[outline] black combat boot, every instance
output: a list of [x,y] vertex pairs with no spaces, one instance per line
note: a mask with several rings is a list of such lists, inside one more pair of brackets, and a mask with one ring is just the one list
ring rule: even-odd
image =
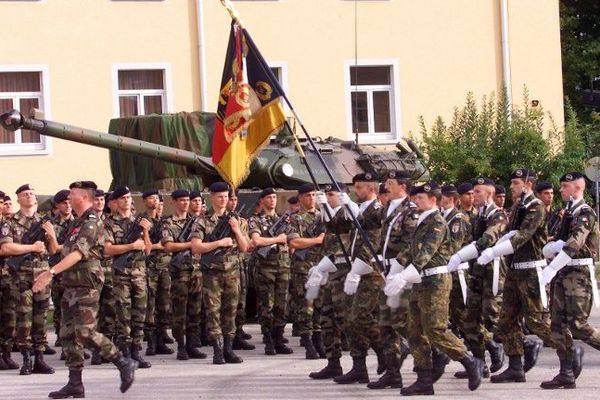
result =
[[248,340],[252,339],[252,335],[251,335],[243,330],[243,328],[238,329],[240,330],[242,337],[244,340]]
[[34,360],[32,372],[36,374],[54,374],[55,370],[47,364],[44,360],[42,351],[36,350],[34,353]]
[[208,337],[208,332],[206,326],[206,324],[203,324],[201,328],[200,334],[199,336],[201,345],[203,346],[207,346],[211,343]]
[[241,363],[244,361],[241,357],[234,353],[233,348],[233,336],[226,335],[225,337],[224,335],[224,344],[223,353],[226,363]]
[[552,380],[548,381],[543,381],[540,386],[541,388],[546,389],[558,389],[562,388],[567,389],[572,389],[576,388],[575,377],[573,369],[573,360],[569,359],[560,359],[560,369],[559,374],[555,376]]
[[311,334],[303,334],[301,337],[301,343],[303,343],[303,345],[306,351],[305,356],[306,359],[319,359],[320,357],[316,349],[315,348],[311,338]]
[[285,327],[282,326],[274,328],[274,348],[276,353],[279,354],[292,354],[293,350],[288,346],[287,346],[283,336],[284,328]]
[[507,369],[503,372],[497,375],[492,375],[489,382],[496,383],[519,382],[526,382],[525,372],[524,371],[521,356],[509,356],[509,365]]
[[245,339],[243,338],[243,334],[241,330],[237,330],[234,338],[233,345],[233,349],[236,350],[254,350],[256,347]]
[[383,351],[375,350],[375,351],[377,358],[377,368],[376,372],[378,376],[379,375],[383,374],[386,370],[387,369],[385,357],[383,353]]
[[99,349],[94,349],[92,353],[91,364],[92,365],[101,365],[102,363],[102,359],[101,354]]
[[7,370],[9,369],[7,364],[5,362],[1,356],[0,359],[0,370]]
[[32,373],[32,363],[30,353],[28,349],[24,350],[22,350],[21,353],[23,357],[23,364],[20,370],[20,375],[31,375]]
[[542,345],[539,341],[526,339],[523,344],[524,352],[524,364],[523,368],[524,372],[527,372],[536,365],[537,361]]
[[224,358],[223,347],[223,343],[221,337],[218,337],[212,340],[213,352],[213,364],[221,365],[226,363],[226,362]]
[[54,399],[77,398],[85,398],[85,392],[84,387],[82,383],[82,370],[75,370],[69,369],[69,380],[67,384],[58,391],[50,392],[48,395],[49,398]]
[[331,379],[343,375],[343,370],[341,366],[339,358],[332,358],[328,360],[328,364],[322,369],[316,372],[311,372],[309,375],[310,378],[318,380]]
[[578,344],[574,346],[573,353],[573,362],[572,366],[575,379],[577,379],[581,372],[582,371],[583,363],[584,348],[580,345]]
[[11,358],[11,353],[9,352],[6,352],[2,353],[2,359],[6,365],[8,370],[14,370],[19,369],[19,367],[17,363]]
[[[62,347],[62,344],[59,336],[57,333],[57,337],[55,342],[54,347]],[[59,330],[55,331],[58,332],[58,331]]]
[[166,329],[161,331],[160,336],[162,337],[162,341],[167,344],[174,344],[175,342],[175,340],[169,336],[166,330]]
[[469,354],[459,361],[463,366],[467,374],[468,382],[468,386],[471,391],[475,390],[480,386],[482,377],[482,373],[484,362],[483,360],[474,357]]
[[272,333],[272,331],[265,331],[264,335],[263,336],[263,342],[265,345],[265,354],[268,355],[276,355],[276,351],[274,345],[274,341]]
[[147,346],[145,354],[147,356],[155,356],[156,354],[156,349],[157,337],[156,333],[153,331],[148,333],[147,338]]
[[425,395],[434,395],[434,392],[432,376],[432,369],[424,369],[416,368],[417,378],[416,382],[411,385],[407,387],[403,387],[400,392],[402,396]]
[[150,362],[144,360],[139,351],[140,350],[138,345],[136,344],[132,344],[131,347],[131,358],[136,361],[138,362],[138,368],[140,368],[144,369],[149,368],[152,366]]
[[[191,340],[191,336],[189,335],[188,334],[185,348],[188,355],[190,359],[203,359],[207,358],[207,355],[199,350],[198,348],[194,346],[194,340]],[[179,351],[178,349],[178,353],[179,355]]]
[[177,338],[177,354],[176,359],[179,360],[189,360],[189,356],[187,352],[185,339],[183,336]]
[[165,355],[169,355],[174,353],[174,350],[168,347],[165,343],[164,339],[164,335],[159,331],[159,332],[156,337],[156,354]]
[[366,366],[366,357],[353,357],[353,365],[351,370],[345,374],[334,378],[334,382],[341,384],[364,383],[369,383],[369,379],[368,372]]
[[325,359],[326,357],[326,351],[325,346],[323,340],[322,332],[320,331],[314,331],[312,337],[313,344],[321,359]]
[[124,393],[130,388],[134,381],[135,375],[135,370],[139,364],[135,360],[121,356],[115,361],[112,363],[119,369],[121,382],[120,389],[121,392]]
[[48,345],[45,345],[44,347],[43,354],[46,355],[55,355],[57,353],[55,349],[54,349]]
[[299,326],[298,328],[297,324],[293,323],[292,326],[292,337],[299,337],[301,336]]
[[407,344],[406,344],[404,339],[401,338],[400,347],[399,366],[400,370],[401,369],[404,362],[410,353],[410,349]]
[[380,377],[378,381],[369,383],[367,386],[370,389],[400,388],[402,388],[402,377],[400,371],[400,363],[399,359],[396,354],[386,355],[386,372]]
[[435,347],[432,347],[432,367],[433,365],[432,374],[432,382],[434,383],[438,381],[445,372],[446,365],[451,361],[448,355],[439,350]]
[[485,349],[489,352],[491,364],[490,365],[490,370],[493,374],[498,371],[502,368],[504,361],[505,357],[505,353],[504,353],[502,344],[495,342],[493,339],[486,343],[485,344]]

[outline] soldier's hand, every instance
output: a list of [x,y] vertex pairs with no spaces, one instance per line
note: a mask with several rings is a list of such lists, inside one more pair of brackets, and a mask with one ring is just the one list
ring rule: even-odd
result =
[[46,233],[47,236],[53,238],[55,238],[56,237],[54,228],[51,222],[50,221],[46,221],[43,225],[42,223],[42,228]]
[[231,237],[227,237],[220,240],[219,241],[219,247],[232,247],[233,245],[233,240]]
[[52,273],[49,271],[44,271],[35,279],[33,284],[32,291],[35,293],[40,292],[46,288],[50,282],[52,278]]
[[38,253],[42,253],[46,251],[46,249],[45,244],[41,241],[37,241],[33,243],[33,252]]
[[276,237],[278,245],[279,244],[286,244],[287,242],[287,236],[284,232]]
[[239,229],[240,225],[238,220],[236,219],[238,218],[229,218],[229,224],[231,227],[233,232],[235,233],[239,233]]
[[142,228],[145,231],[149,231],[151,228],[151,224],[147,219],[143,218],[141,220],[140,218],[139,224]]
[[143,239],[139,239],[132,243],[132,249],[134,250],[141,251],[145,250],[146,244]]
[[325,234],[326,233],[321,233],[320,235],[315,238],[318,244],[322,244],[324,240]]

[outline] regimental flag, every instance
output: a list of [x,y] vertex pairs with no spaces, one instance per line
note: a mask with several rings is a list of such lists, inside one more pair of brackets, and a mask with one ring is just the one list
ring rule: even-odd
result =
[[246,31],[233,22],[231,27],[220,92],[212,148],[212,159],[220,175],[234,188],[239,186],[248,175],[250,164],[263,147],[269,143],[270,136],[277,133],[285,121],[281,98],[283,93],[273,73]]

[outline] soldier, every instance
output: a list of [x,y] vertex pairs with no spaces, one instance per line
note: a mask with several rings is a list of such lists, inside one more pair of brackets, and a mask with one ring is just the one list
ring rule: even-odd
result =
[[[524,346],[524,335],[519,324],[520,317],[524,317],[529,329],[548,345],[556,349],[556,344],[551,337],[549,315],[544,311],[546,294],[545,289],[540,283],[541,268],[546,265],[542,252],[547,236],[544,205],[540,200],[534,197],[533,192],[537,175],[534,171],[527,169],[517,169],[510,175],[513,198],[520,197],[519,201],[512,206],[509,224],[511,231],[497,242],[495,246],[484,250],[477,260],[480,265],[485,265],[491,262],[497,257],[512,255],[504,284],[503,301],[497,332],[501,339],[506,353],[509,357],[509,367],[503,372],[490,378],[492,383],[525,382],[525,373],[535,365],[541,346],[536,340],[530,345]],[[525,354],[525,365],[522,359]]]
[[437,208],[442,194],[439,186],[433,181],[415,188],[415,202],[420,213],[411,246],[409,259],[410,263],[402,272],[388,276],[384,292],[389,296],[398,295],[409,282],[415,284],[412,288],[409,307],[408,338],[417,374],[417,381],[411,385],[401,389],[401,395],[434,395],[431,350],[433,345],[448,355],[453,360],[458,361],[467,369],[470,390],[476,390],[481,382],[482,363],[467,352],[466,346],[447,328],[449,299],[452,283],[447,264],[450,254],[451,246],[446,222]]
[[[290,278],[290,260],[286,232],[289,225],[289,211],[282,216],[276,215],[277,195],[273,188],[264,188],[260,195],[263,212],[250,218],[249,225],[249,235],[255,248],[253,256],[255,260],[255,284],[257,295],[259,322],[264,339],[266,355],[289,354],[293,352],[284,342],[283,333],[286,321],[285,320],[288,290]],[[275,225],[281,228],[279,232],[273,232],[273,237],[269,230]]]
[[101,217],[104,209],[105,207],[105,193],[102,189],[97,189],[95,192],[95,196],[93,206],[94,209],[97,213],[99,217]]
[[390,199],[389,191],[386,187],[385,183],[381,183],[379,187],[378,200],[384,208],[385,207],[386,207]]
[[172,329],[177,345],[177,360],[205,359],[207,355],[198,350],[195,341],[199,334],[199,324],[202,305],[203,274],[200,268],[199,258],[191,254],[191,239],[192,227],[197,217],[188,213],[190,202],[190,193],[183,189],[177,189],[171,193],[175,208],[173,215],[164,219],[161,242],[167,252],[173,253],[170,263],[172,311]]
[[300,206],[297,195],[291,197],[287,200],[288,206],[288,211],[290,211],[290,213],[294,213],[300,210]]
[[504,209],[505,202],[506,198],[506,190],[504,186],[500,185],[495,185],[495,193],[493,199],[493,200],[497,207]]
[[103,270],[100,264],[101,250],[103,245],[102,222],[93,208],[95,184],[89,181],[71,183],[69,198],[78,217],[69,228],[67,238],[62,249],[62,260],[49,270],[45,270],[36,277],[33,290],[38,293],[45,291],[50,280],[57,275],[61,275],[61,281],[64,288],[62,303],[61,343],[66,354],[66,364],[69,369],[69,380],[66,386],[49,394],[49,398],[85,397],[85,391],[82,381],[82,372],[84,364],[83,346],[90,346],[98,349],[104,357],[114,363],[120,371],[121,384],[120,389],[123,394],[133,384],[136,362],[123,356],[109,339],[96,331],[96,316],[98,309],[100,288],[103,280]]
[[[41,230],[42,217],[37,212],[37,198],[34,190],[28,183],[19,187],[16,191],[17,199],[20,209],[10,220],[4,221],[0,229],[0,247],[4,255],[11,256],[23,256],[23,258],[12,272],[14,281],[19,290],[19,294],[17,306],[17,318],[16,343],[23,356],[23,364],[20,371],[20,375],[29,375],[33,373],[50,374],[54,373],[54,369],[47,365],[43,358],[43,351],[47,344],[47,313],[49,305],[50,293],[49,288],[34,294],[32,288],[34,279],[49,268],[47,258],[46,244],[42,241],[37,241],[33,243],[22,243],[24,236],[31,233],[31,228],[36,226]],[[33,350],[36,361],[32,364],[30,356]]]
[[[116,188],[111,197],[116,201],[117,212],[107,218],[105,224],[104,254],[112,258],[114,294],[116,303],[117,325],[117,338],[120,349],[125,357],[130,357],[138,362],[140,368],[150,368],[151,364],[142,358],[140,353],[143,339],[143,330],[146,311],[147,296],[145,258],[151,251],[151,244],[149,236],[150,223],[147,219],[133,216],[131,211],[132,201],[131,192],[127,186]],[[139,232],[135,237],[128,237],[135,231]],[[126,260],[120,265],[122,258]]]
[[142,195],[145,211],[141,216],[151,222],[151,228],[149,234],[152,245],[152,251],[146,259],[146,274],[148,290],[145,325],[144,330],[148,338],[148,343],[146,351],[146,356],[152,356],[156,354],[172,354],[173,350],[165,345],[162,333],[168,329],[171,303],[171,279],[169,268],[171,258],[169,254],[165,252],[161,243],[162,233],[162,220],[158,214],[159,198],[159,193],[157,189],[151,189],[145,191]]
[[190,194],[190,199],[189,214],[193,215],[197,217],[203,215],[204,206],[204,202],[201,193],[198,191],[191,191]]
[[471,182],[466,182],[457,186],[457,191],[459,195],[459,210],[468,217],[472,227],[474,225],[477,218],[477,211],[473,204],[474,199],[473,194],[473,186]]
[[[501,346],[494,341],[494,332],[496,328],[502,303],[502,291],[506,270],[503,259],[496,259],[492,268],[486,266],[473,263],[470,269],[465,321],[463,327],[465,343],[474,356],[483,362],[483,377],[489,377],[490,371],[495,372],[501,369],[504,359],[504,354]],[[476,259],[481,251],[494,245],[505,230],[508,219],[504,210],[495,204],[494,199],[495,186],[491,179],[481,177],[474,179],[474,204],[478,209],[478,217],[472,229],[473,242],[463,247],[451,257],[448,266],[449,270],[456,270],[462,264]],[[490,369],[485,364],[485,350],[490,352],[491,362]],[[467,378],[465,371],[459,371],[454,375],[458,378]]]
[[593,301],[599,304],[597,282],[595,277],[594,260],[598,251],[598,219],[593,209],[584,201],[585,183],[585,176],[577,171],[563,175],[560,179],[560,191],[562,200],[570,203],[567,207],[557,241],[548,243],[543,250],[546,256],[556,255],[551,263],[543,270],[543,283],[546,284],[551,281],[552,305],[551,310],[551,331],[557,345],[557,352],[560,363],[560,373],[551,380],[542,382],[541,387],[545,389],[575,388],[575,381],[581,371],[581,362],[575,363],[575,358],[582,357],[582,348],[577,351],[573,344],[573,338],[580,339],[597,350],[600,350],[600,331],[589,324],[588,319]]
[[10,196],[8,195],[4,195],[3,198],[3,203],[1,212],[2,214],[2,218],[6,220],[10,219],[11,218],[13,214],[12,209],[12,201]]
[[236,311],[239,298],[239,278],[240,271],[238,251],[247,252],[249,243],[246,233],[241,230],[239,218],[226,211],[228,199],[229,186],[223,182],[215,182],[209,188],[212,212],[197,219],[192,230],[191,240],[192,252],[196,254],[201,254],[201,260],[204,273],[204,290],[203,297],[207,313],[206,321],[209,339],[213,347],[213,364],[236,363],[243,362],[242,358],[235,354],[233,350],[233,339],[236,331],[235,322]]
[[544,205],[546,213],[546,223],[548,231],[548,239],[552,240],[557,233],[561,223],[561,208],[553,208],[554,191],[551,183],[546,181],[537,182],[535,189],[535,196],[540,199]]
[[324,236],[324,226],[322,222],[320,212],[316,206],[316,190],[313,184],[307,183],[298,188],[298,198],[301,205],[301,210],[291,216],[290,232],[288,234],[288,246],[293,250],[291,266],[291,284],[293,288],[295,307],[297,313],[295,322],[301,338],[300,344],[305,347],[305,359],[312,359],[325,358],[325,351],[319,322],[321,305],[320,300],[306,300],[305,295],[306,291],[305,287],[308,277],[308,270],[321,259],[321,246]]

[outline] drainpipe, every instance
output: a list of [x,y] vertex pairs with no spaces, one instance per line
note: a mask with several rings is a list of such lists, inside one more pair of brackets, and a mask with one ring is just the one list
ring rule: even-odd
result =
[[197,0],[196,6],[198,45],[198,62],[199,74],[200,96],[200,111],[207,112],[207,89],[206,84],[207,80],[206,75],[206,65],[205,44],[204,25],[203,18],[204,14],[203,10],[204,10],[203,0]]
[[501,22],[501,36],[502,58],[503,83],[506,87],[507,99],[509,106],[512,106],[512,81],[511,77],[510,54],[509,38],[508,17],[508,0],[500,0]]

